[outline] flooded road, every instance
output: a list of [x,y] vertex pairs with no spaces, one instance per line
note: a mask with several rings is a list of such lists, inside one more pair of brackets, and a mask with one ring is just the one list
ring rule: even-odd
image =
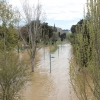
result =
[[[69,44],[64,44],[63,46],[59,45],[59,50],[58,50],[53,54],[51,54],[52,58],[51,59],[51,74],[50,71],[50,55],[48,51],[49,50],[45,50],[45,57],[44,56],[44,50],[41,49],[39,52],[40,54],[40,61],[38,61],[35,68],[35,72],[33,73],[32,74],[32,78],[31,76],[32,80],[30,84],[29,82],[29,86],[28,84],[23,92],[23,100],[77,100],[70,83],[69,68],[69,62],[71,58],[71,45]],[[43,59],[45,58],[45,60]]]

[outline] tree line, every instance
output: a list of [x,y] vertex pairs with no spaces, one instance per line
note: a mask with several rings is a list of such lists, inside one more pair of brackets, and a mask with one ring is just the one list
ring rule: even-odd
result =
[[[76,65],[75,62],[71,64],[71,82],[74,89],[76,93],[79,100],[89,100],[90,98],[88,91],[92,95],[91,100],[100,100],[100,1],[98,0],[87,0],[86,9],[87,13],[84,13],[84,19],[80,20],[76,25],[72,25],[71,30],[72,34],[71,37],[71,41],[73,48],[74,58],[76,62]],[[73,65],[78,66],[78,70],[80,74],[77,74],[76,68],[72,66],[75,66]]]
[[[13,8],[6,0],[1,0],[0,3],[0,99],[5,100],[15,100],[20,99],[20,91],[24,85],[29,79],[29,68],[25,62],[24,62],[20,53],[19,53],[22,42],[24,45],[28,45],[27,51],[30,57],[31,63],[31,71],[34,72],[34,65],[35,55],[37,51],[38,45],[38,43],[42,43],[41,42],[45,45],[49,43],[50,42],[54,43],[58,38],[58,37],[61,38],[61,42],[65,37],[65,35],[60,35],[56,32],[54,32],[55,28],[51,26],[47,25],[49,24],[45,22],[45,18],[46,16],[42,9],[42,5],[38,2],[36,6],[32,7],[28,2],[28,0],[23,0],[23,2],[21,2],[24,14],[24,19],[21,15],[21,14],[18,9]],[[19,24],[22,22],[23,19],[25,22],[23,26]],[[18,51],[18,53],[16,52],[15,51],[16,48]]]
[[18,29],[17,31],[16,27],[18,20],[18,18],[19,14],[17,9],[13,9],[11,5],[7,2],[5,0],[1,0],[0,3],[0,99],[3,100],[13,100],[17,99],[16,100],[20,98],[20,95],[17,95],[21,92],[20,91],[26,82],[27,82],[28,78],[29,75],[27,69],[28,71],[28,68],[26,64],[20,59],[20,55],[19,55],[16,53],[15,53],[14,49],[17,45],[18,47],[19,38],[18,33]]

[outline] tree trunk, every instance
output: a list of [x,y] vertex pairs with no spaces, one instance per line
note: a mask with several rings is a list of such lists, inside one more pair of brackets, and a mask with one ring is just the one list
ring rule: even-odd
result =
[[32,72],[34,72],[34,58],[33,56],[31,60],[32,68]]

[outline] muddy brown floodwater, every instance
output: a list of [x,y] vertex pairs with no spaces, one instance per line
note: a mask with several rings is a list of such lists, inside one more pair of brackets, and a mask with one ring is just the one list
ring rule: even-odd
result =
[[[70,83],[69,68],[69,62],[71,58],[71,45],[69,44],[64,44],[63,46],[59,45],[59,49],[53,54],[52,55],[53,58],[51,58],[51,74],[50,71],[50,58],[49,58],[50,56],[48,50],[45,50],[45,61],[44,58],[44,51],[42,48],[39,52],[41,56],[40,57],[40,62],[39,60],[35,68],[35,72],[33,73],[32,74],[32,81],[29,83],[28,84],[23,92],[23,96],[22,100],[78,100],[75,95]],[[58,51],[59,51],[59,55],[58,56]]]

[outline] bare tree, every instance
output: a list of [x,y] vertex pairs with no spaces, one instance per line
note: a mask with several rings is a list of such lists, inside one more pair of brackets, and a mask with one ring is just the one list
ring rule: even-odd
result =
[[[29,49],[27,49],[31,59],[32,68],[32,72],[34,72],[34,62],[36,51],[37,44],[36,41],[38,41],[40,39],[42,31],[42,27],[41,23],[44,21],[45,17],[44,18],[44,13],[42,13],[42,6],[39,2],[39,0],[37,5],[32,7],[29,3],[29,2],[30,1],[26,0],[22,3],[23,10],[25,15],[25,20],[27,27],[27,29],[29,37]],[[25,44],[27,44],[27,41],[22,37]]]

